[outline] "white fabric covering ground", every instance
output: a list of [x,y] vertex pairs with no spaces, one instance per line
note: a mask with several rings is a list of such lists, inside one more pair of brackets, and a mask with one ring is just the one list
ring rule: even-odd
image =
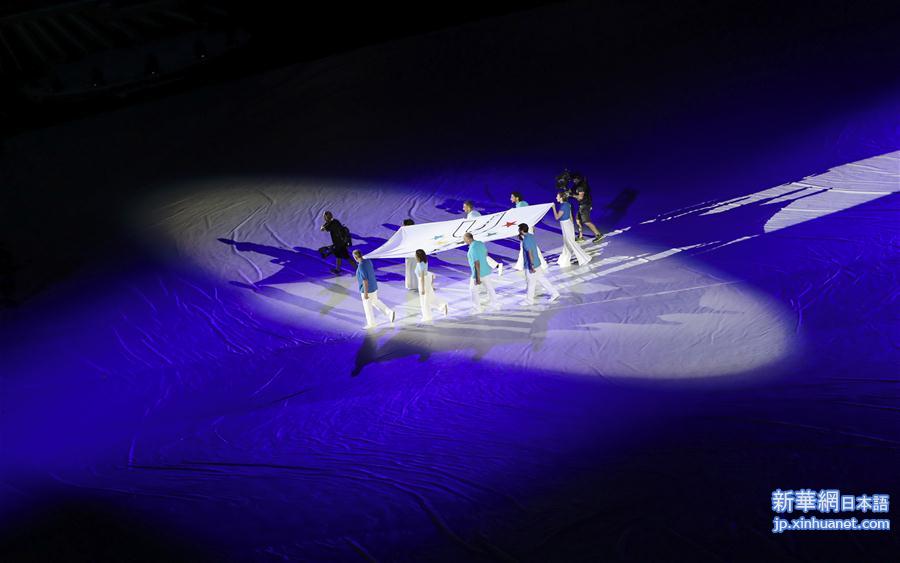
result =
[[[561,248],[561,236],[549,218],[535,233],[552,266],[547,275],[564,296],[555,305],[542,304],[548,296],[539,294],[537,307],[519,306],[525,290],[524,274],[513,270],[497,280],[502,312],[471,315],[465,250],[442,252],[431,264],[439,294],[450,303],[450,317],[426,326],[419,323],[418,293],[405,290],[403,261],[378,261],[379,296],[398,312],[395,329],[385,324],[373,335],[384,355],[400,349],[428,349],[430,354],[473,354],[491,362],[575,373],[644,378],[689,378],[735,374],[777,363],[803,351],[796,334],[796,314],[746,282],[691,258],[695,254],[742,244],[760,236],[779,237],[773,228],[787,216],[797,225],[796,211],[807,201],[828,202],[827,213],[844,210],[846,183],[830,181],[869,170],[860,181],[883,196],[897,190],[899,153],[894,152],[803,179],[800,189],[789,184],[718,203],[677,210],[608,234],[603,243],[583,246],[593,258],[589,265],[560,268],[552,261]],[[351,191],[368,195],[355,200],[341,197],[346,185],[297,181],[267,182],[233,179],[185,187],[153,210],[151,222],[160,225],[179,249],[179,259],[196,264],[220,279],[246,285],[242,294],[247,306],[287,324],[320,326],[324,334],[357,334],[363,319],[355,276],[330,277],[327,264],[301,258],[296,248],[314,248],[329,242],[315,227],[323,210],[340,197],[338,218],[350,226],[356,238],[375,244],[395,237],[369,256],[403,256],[438,224],[442,230],[466,224],[466,220],[448,219],[441,205],[444,199],[463,198],[467,194],[371,185],[354,185]],[[519,246],[488,243],[489,254],[511,267],[517,260]],[[418,224],[398,236],[384,221],[400,224],[410,211]],[[548,206],[535,206],[514,211],[544,215]],[[652,241],[641,229],[654,229]],[[222,244],[221,237],[237,244]]]

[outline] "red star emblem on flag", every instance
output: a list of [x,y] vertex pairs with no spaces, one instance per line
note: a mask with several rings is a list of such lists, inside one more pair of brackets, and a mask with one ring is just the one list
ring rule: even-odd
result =
[[512,222],[506,222],[504,225],[505,227],[509,227],[513,226],[517,224],[518,223],[514,221]]

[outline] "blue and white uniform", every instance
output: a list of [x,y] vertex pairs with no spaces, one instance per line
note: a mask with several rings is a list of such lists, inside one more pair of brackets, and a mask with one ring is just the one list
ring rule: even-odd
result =
[[523,237],[521,243],[521,247],[523,254],[524,263],[526,270],[535,269],[539,268],[542,264],[540,256],[538,256],[538,249],[535,236],[531,233],[526,233]]
[[[366,319],[366,326],[363,328],[371,328],[375,326],[373,319],[372,306],[378,309],[384,314],[393,322],[395,314],[394,311],[387,307],[378,297],[378,285],[373,265],[370,259],[363,259],[358,265],[356,272],[357,281],[360,294]],[[366,282],[368,285],[368,299],[366,296]]]
[[415,257],[407,257],[405,260],[405,288],[408,290],[413,290],[418,289],[417,280],[418,278],[415,273],[417,261]]
[[558,259],[558,264],[563,267],[570,267],[573,254],[580,266],[589,263],[592,258],[576,243],[574,225],[572,218],[572,205],[568,202],[564,202],[559,205],[559,211],[561,215],[559,218],[560,226],[563,236],[563,247]]
[[[491,268],[498,269],[498,276],[502,277],[503,271],[502,264],[493,259],[488,255],[486,259]],[[481,213],[474,209],[468,213],[466,219],[473,219],[479,217],[481,217]]]
[[526,280],[526,298],[523,304],[530,305],[534,304],[535,282],[539,282],[551,295],[550,300],[553,301],[557,299],[560,294],[546,277],[544,270],[545,270],[541,255],[535,237],[532,233],[526,233],[523,238],[520,246],[523,257]]
[[[488,263],[488,259],[486,247],[484,243],[476,240],[469,245],[467,256],[471,271],[470,284],[470,290],[473,306],[476,312],[480,312],[483,310],[479,301],[479,293],[478,289],[481,285],[485,288],[488,294],[489,306],[494,307],[498,306],[493,281],[491,277],[492,269]],[[476,263],[479,263],[479,273],[480,285],[475,283],[476,279]]]
[[419,293],[420,297],[420,304],[423,322],[429,322],[433,320],[432,313],[432,308],[436,308],[442,311],[446,317],[448,313],[448,304],[444,300],[437,297],[434,291],[433,284],[434,275],[429,272],[427,263],[423,262],[417,262],[415,269],[416,278],[418,282]]

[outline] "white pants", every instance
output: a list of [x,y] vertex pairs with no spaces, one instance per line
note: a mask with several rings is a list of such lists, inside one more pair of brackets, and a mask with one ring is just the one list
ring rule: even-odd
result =
[[365,293],[360,294],[366,319],[366,326],[374,326],[372,307],[374,307],[378,309],[389,318],[390,318],[392,312],[378,297],[377,291],[373,292],[369,292],[369,298],[365,299]]
[[571,219],[560,221],[560,225],[563,235],[563,248],[558,259],[558,265],[565,267],[571,265],[571,259],[574,254],[580,266],[589,263],[592,258],[578,244],[575,239],[574,225]]
[[433,320],[432,313],[433,308],[441,309],[447,306],[447,302],[435,295],[433,287],[433,276],[430,272],[425,274],[425,280],[424,284],[420,284],[419,293],[421,312],[423,322],[429,322]]
[[405,288],[409,290],[418,289],[418,278],[415,273],[415,268],[417,264],[416,258],[412,257],[407,257],[405,260]]
[[484,287],[488,294],[488,302],[491,307],[497,304],[497,300],[493,282],[490,277],[481,277],[481,285],[475,285],[475,278],[470,278],[470,291],[472,300],[473,308],[480,311],[482,308],[479,301],[479,287]]
[[552,295],[558,295],[559,293],[546,276],[544,271],[541,267],[535,268],[535,273],[531,273],[527,268],[525,271],[527,285],[526,294],[526,299],[529,303],[533,303],[534,299],[536,282],[542,284],[540,285]]

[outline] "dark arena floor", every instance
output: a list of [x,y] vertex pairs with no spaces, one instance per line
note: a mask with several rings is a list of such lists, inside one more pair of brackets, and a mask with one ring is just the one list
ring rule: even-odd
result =
[[[488,13],[255,68],[253,29],[225,41],[241,71],[195,81],[189,69],[154,93],[91,98],[90,88],[65,99],[59,92],[1,113],[15,125],[4,136],[0,154],[0,243],[3,251],[2,308],[0,308],[0,560],[13,561],[896,561],[900,546],[892,503],[900,491],[900,370],[898,370],[898,241],[900,241],[900,4],[858,3],[556,2]],[[493,311],[472,310],[467,253],[461,240],[429,253],[437,295],[448,302],[449,315],[422,322],[418,292],[406,289],[404,258],[373,258],[379,298],[397,313],[393,324],[376,311],[376,327],[367,329],[353,261],[344,262],[340,275],[318,249],[331,243],[321,229],[323,211],[331,211],[351,232],[351,250],[374,255],[413,235],[464,219],[465,200],[486,217],[511,214],[510,193],[519,191],[535,210],[556,200],[556,177],[567,167],[588,179],[602,237],[578,243],[591,260],[584,264],[562,264],[564,230],[551,211],[532,227],[560,299],[524,304],[525,275],[515,268],[520,241],[491,237],[485,245],[505,273],[494,276],[499,304]],[[378,25],[378,19],[324,22],[322,34]],[[0,38],[43,24],[0,21]],[[855,518],[859,529],[802,529]]]

